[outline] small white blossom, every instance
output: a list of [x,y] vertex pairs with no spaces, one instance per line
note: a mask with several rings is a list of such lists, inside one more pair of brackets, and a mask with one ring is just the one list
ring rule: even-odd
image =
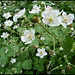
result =
[[45,37],[41,37],[40,40],[45,40]]
[[5,38],[4,39],[8,37],[10,35],[6,32],[5,34],[3,31],[3,35],[2,33],[1,38]]
[[16,25],[12,28],[15,29],[19,27]]
[[12,16],[10,13],[11,12],[6,12],[8,13],[4,13],[3,16],[4,17],[7,19]]
[[22,36],[21,37],[22,42],[25,42],[25,44],[29,44],[30,43],[35,39],[35,35],[33,34],[35,34],[35,30],[33,29],[29,29],[31,30],[26,30],[24,31],[24,35]]
[[74,18],[74,14],[71,14],[71,13],[67,15],[66,12],[63,12],[62,15],[62,22],[61,23],[65,29],[67,26],[68,25],[69,25],[73,22]]
[[3,8],[6,9],[6,7]]
[[72,30],[74,30],[74,28],[69,28]]
[[62,67],[62,64],[59,66]]
[[12,64],[16,62],[16,59],[11,58],[13,59],[10,61]]
[[4,22],[5,26],[12,26],[13,22],[14,21],[8,20],[7,20]]
[[64,74],[65,74],[65,70],[61,70],[61,73]]
[[41,4],[45,4],[45,2],[41,2]]
[[1,28],[1,23],[0,26]]
[[63,51],[63,47],[58,48],[62,51]]
[[0,65],[3,67],[4,67],[4,64]]
[[65,55],[62,57],[66,58],[68,56]]
[[40,10],[41,12],[40,7],[39,5],[39,7],[36,5],[34,5],[32,10],[30,11],[28,12],[30,13],[34,13],[32,14],[36,13],[39,13]]
[[42,58],[47,55],[47,51],[46,53],[44,48],[41,49],[39,48],[37,49],[38,53],[35,55],[38,56],[41,58]]
[[18,18],[19,18],[24,15],[25,11],[25,7],[23,10],[21,10],[13,16],[14,23],[15,22],[16,22]]

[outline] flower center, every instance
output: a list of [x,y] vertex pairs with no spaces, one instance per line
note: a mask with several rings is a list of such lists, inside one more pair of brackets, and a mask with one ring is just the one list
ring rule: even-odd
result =
[[69,19],[67,18],[63,19],[66,21]]
[[32,36],[29,34],[28,37],[29,38]]
[[51,17],[50,16],[49,21],[53,21],[53,18]]
[[8,17],[8,14],[6,14],[6,17]]
[[7,37],[7,34],[5,34],[5,37]]
[[43,53],[44,52],[40,51],[40,55],[43,55]]
[[11,22],[8,23],[11,24]]

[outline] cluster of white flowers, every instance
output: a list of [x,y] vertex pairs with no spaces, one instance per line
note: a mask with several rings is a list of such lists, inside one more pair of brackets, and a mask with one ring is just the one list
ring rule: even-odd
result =
[[26,43],[24,44],[28,44],[32,42],[35,38],[35,30],[33,29],[29,29],[31,30],[25,30],[23,36],[21,36],[21,40],[24,42]]
[[[68,25],[69,25],[73,22],[74,18],[74,14],[71,14],[67,15],[66,12],[62,11],[60,13],[58,9],[54,10],[52,7],[48,6],[46,7],[45,5],[45,11],[42,12],[42,14],[43,20],[42,18],[43,23],[44,23],[50,26],[59,26],[61,23],[65,29],[67,26]],[[61,15],[62,12],[62,17]]]

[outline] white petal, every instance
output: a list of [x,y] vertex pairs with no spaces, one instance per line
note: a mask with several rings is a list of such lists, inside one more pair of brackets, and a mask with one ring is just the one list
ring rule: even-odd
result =
[[38,54],[37,52],[36,56],[40,56],[39,52]]
[[21,36],[21,40],[24,42],[28,41],[26,40],[28,39],[24,36]]

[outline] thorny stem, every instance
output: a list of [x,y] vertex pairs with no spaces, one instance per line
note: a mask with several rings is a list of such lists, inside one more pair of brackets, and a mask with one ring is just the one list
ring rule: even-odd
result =
[[53,31],[52,33],[47,30],[44,26],[45,25],[41,24],[44,29],[53,37],[59,42],[60,42],[61,46],[62,45],[60,41],[53,35]]

